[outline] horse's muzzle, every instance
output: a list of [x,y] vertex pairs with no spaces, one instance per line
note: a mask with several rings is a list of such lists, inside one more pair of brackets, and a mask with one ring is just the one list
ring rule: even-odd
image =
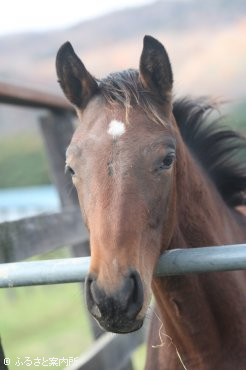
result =
[[131,270],[124,279],[119,289],[113,293],[109,294],[106,294],[104,289],[98,286],[96,276],[92,275],[88,275],[86,282],[86,297],[88,309],[92,315],[106,331],[118,333],[128,333],[137,330],[142,326],[143,320],[137,318],[138,314],[142,308],[144,299],[143,286],[138,272]]

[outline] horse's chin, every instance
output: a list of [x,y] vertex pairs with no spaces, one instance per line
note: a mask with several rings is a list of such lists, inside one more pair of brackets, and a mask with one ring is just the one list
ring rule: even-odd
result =
[[145,319],[140,319],[132,321],[123,321],[119,320],[118,322],[107,321],[101,320],[100,321],[97,319],[98,324],[99,324],[102,329],[108,332],[119,334],[125,334],[134,332],[138,330],[142,327],[144,320]]

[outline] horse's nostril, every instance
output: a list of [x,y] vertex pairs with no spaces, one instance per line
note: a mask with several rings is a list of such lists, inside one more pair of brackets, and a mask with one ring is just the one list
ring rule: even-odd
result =
[[121,288],[116,294],[116,296],[115,298],[120,302],[122,310],[127,308],[127,307],[129,303],[132,299],[133,293],[135,289],[135,284],[134,279],[130,278],[132,277],[127,277],[124,281],[124,282]]
[[142,307],[143,303],[143,288],[141,280],[138,272],[137,271],[133,271],[129,277],[131,281],[132,289],[128,299],[128,308],[126,312],[127,316],[127,317],[131,318],[136,316],[138,314]]
[[99,305],[94,304],[91,308],[91,313],[95,318],[99,319],[103,316],[102,315],[98,306]]
[[86,299],[89,310],[94,317],[98,319],[102,316],[99,306],[101,300],[102,302],[102,293],[97,286],[96,280],[97,279],[90,275],[87,277],[86,284]]
[[96,281],[94,280],[95,281],[91,281],[90,288],[91,294],[94,301],[97,305],[99,305],[103,298],[103,296],[102,292],[98,287]]

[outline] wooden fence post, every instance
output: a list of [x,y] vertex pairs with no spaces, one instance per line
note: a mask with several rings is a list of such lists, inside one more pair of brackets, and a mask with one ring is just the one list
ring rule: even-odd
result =
[[8,368],[4,361],[5,357],[3,349],[1,342],[1,338],[0,341],[0,370],[8,370]]
[[74,130],[71,113],[62,112],[56,111],[58,112],[51,112],[46,116],[41,117],[40,121],[40,125],[44,141],[50,172],[51,179],[59,194],[62,208],[78,207],[77,195],[73,188],[69,175],[66,175],[64,171],[65,167],[65,158],[66,150],[72,137]]

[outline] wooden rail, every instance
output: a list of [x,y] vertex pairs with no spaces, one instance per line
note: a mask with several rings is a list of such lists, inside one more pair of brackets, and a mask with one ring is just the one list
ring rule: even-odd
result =
[[26,88],[6,83],[0,82],[0,102],[6,104],[23,106],[35,108],[40,108],[56,110],[69,111],[74,111],[73,107],[62,97],[57,96],[53,94],[49,93],[40,92],[30,88]]
[[77,366],[72,366],[64,370],[101,370],[101,364],[104,363],[107,370],[118,370],[122,369],[122,364],[124,365],[129,359],[136,347],[137,347],[143,343],[145,336],[145,327],[137,332],[132,333],[127,335],[127,340],[125,339],[126,335],[116,335],[111,333],[107,333],[102,336],[98,339],[93,347],[85,354],[80,357],[77,362]]
[[[39,123],[45,146],[48,159],[51,178],[59,193],[62,212],[50,215],[41,215],[13,222],[7,222],[0,225],[0,259],[2,263],[18,261],[50,251],[65,245],[69,246],[73,257],[89,256],[88,236],[80,215],[79,206],[76,192],[70,190],[73,189],[70,177],[64,173],[65,153],[74,131],[73,122],[74,108],[64,99],[52,94],[48,94],[33,90],[4,83],[0,83],[0,104],[18,105],[33,108],[45,108],[44,114]],[[106,340],[109,336],[100,338],[100,342],[95,341],[97,350],[94,357],[82,356],[78,365],[72,367],[73,370],[88,369],[88,358],[93,369],[107,370],[112,369],[133,370],[130,354],[143,339],[142,332],[136,335],[137,340],[129,342],[128,335],[123,335],[119,341],[118,336],[112,336],[110,341]],[[103,333],[93,319],[91,324],[94,337],[98,338]],[[8,369],[3,363],[3,350],[0,341],[0,369]],[[120,355],[117,362],[116,349],[117,345]],[[83,287],[81,283],[81,290],[83,293]],[[129,350],[129,343],[132,343]]]
[[88,242],[88,236],[87,231],[82,221],[80,210],[75,208],[72,208],[59,213],[35,216],[19,220],[0,224],[0,263],[5,263],[23,260],[39,254],[45,253],[63,246],[72,245],[80,243]]

